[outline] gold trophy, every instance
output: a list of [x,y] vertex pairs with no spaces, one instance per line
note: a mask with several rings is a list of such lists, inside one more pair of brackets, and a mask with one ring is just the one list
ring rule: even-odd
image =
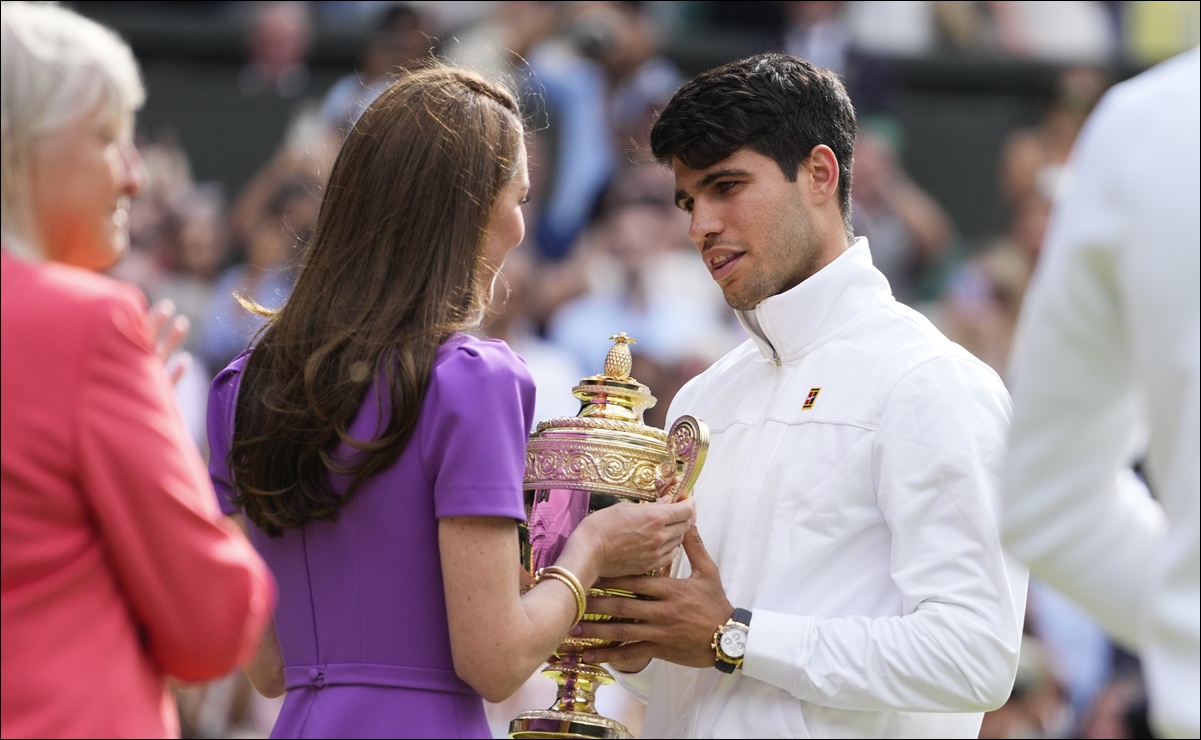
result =
[[[524,487],[527,522],[520,527],[522,564],[531,577],[540,569],[554,564],[570,534],[586,515],[621,501],[644,503],[667,497],[678,501],[688,496],[702,467],[709,444],[706,424],[690,416],[682,416],[666,431],[643,424],[643,412],[657,403],[648,388],[629,376],[632,364],[629,344],[635,342],[623,332],[610,338],[615,341],[606,358],[603,374],[584,378],[572,391],[582,406],[577,416],[542,420],[528,441]],[[510,723],[510,738],[632,738],[631,734],[620,722],[601,716],[595,708],[596,689],[615,680],[603,666],[582,661],[584,649],[615,646],[617,642],[568,636],[549,659],[542,673],[557,681],[557,699],[549,709],[524,711]],[[592,588],[590,594],[639,598],[631,592]],[[585,614],[584,621],[610,621],[607,615]]]

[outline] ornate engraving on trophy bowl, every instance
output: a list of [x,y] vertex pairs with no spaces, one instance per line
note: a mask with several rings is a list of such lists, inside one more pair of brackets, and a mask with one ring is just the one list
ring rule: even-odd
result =
[[[623,332],[610,338],[615,341],[605,360],[605,373],[582,379],[572,392],[582,403],[578,416],[540,421],[527,444],[525,487],[527,522],[520,527],[522,565],[531,576],[539,569],[554,564],[567,538],[587,514],[622,501],[646,504],[667,496],[677,501],[689,495],[703,465],[708,446],[708,431],[704,423],[690,416],[681,417],[666,431],[643,424],[643,412],[657,403],[648,388],[629,376],[633,361],[628,345],[635,342]],[[604,667],[582,661],[584,649],[614,645],[610,641],[567,637],[550,658],[542,673],[555,680],[558,688],[555,704],[548,709],[526,710],[510,723],[511,738],[628,738],[633,736],[620,722],[601,716],[595,708],[596,689],[615,680]],[[590,588],[591,594],[635,598],[634,593]],[[584,621],[607,621],[609,616],[585,613]]]

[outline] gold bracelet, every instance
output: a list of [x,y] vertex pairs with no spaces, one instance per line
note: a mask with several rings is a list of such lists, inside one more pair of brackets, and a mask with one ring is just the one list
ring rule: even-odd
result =
[[564,583],[571,591],[576,601],[577,613],[573,626],[582,620],[585,614],[587,603],[585,590],[577,577],[567,569],[559,566],[549,566],[538,570],[535,575],[535,583],[539,583],[545,578],[549,577]]

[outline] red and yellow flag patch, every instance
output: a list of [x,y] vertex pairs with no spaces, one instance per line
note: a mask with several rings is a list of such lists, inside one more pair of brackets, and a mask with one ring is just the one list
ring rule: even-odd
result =
[[802,407],[803,410],[811,410],[821,390],[819,386],[818,388],[811,388],[805,401]]

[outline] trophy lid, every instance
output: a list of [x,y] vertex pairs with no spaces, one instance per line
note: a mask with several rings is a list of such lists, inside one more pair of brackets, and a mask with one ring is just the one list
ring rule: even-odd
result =
[[663,438],[667,437],[667,432],[643,424],[643,413],[658,402],[649,389],[628,374],[634,364],[628,346],[639,342],[624,332],[609,337],[616,342],[604,359],[604,373],[582,378],[571,394],[580,400],[580,412],[573,417],[546,419],[538,423],[537,431],[542,432],[560,426],[584,426],[588,428],[620,429]]
[[603,373],[583,378],[571,391],[582,404],[577,416],[552,418],[539,422],[527,445],[526,491],[563,489],[584,490],[639,501],[653,501],[659,496],[654,483],[667,454],[668,432],[643,423],[643,412],[657,402],[646,386],[629,376],[632,360],[629,345],[635,341],[623,332],[611,337],[615,343],[607,354]]
[[609,338],[615,342],[606,355],[603,374],[583,378],[579,384],[573,388],[573,395],[582,402],[578,417],[611,419],[643,424],[643,411],[654,406],[658,400],[650,393],[649,388],[630,376],[632,357],[629,345],[637,342],[623,331]]

